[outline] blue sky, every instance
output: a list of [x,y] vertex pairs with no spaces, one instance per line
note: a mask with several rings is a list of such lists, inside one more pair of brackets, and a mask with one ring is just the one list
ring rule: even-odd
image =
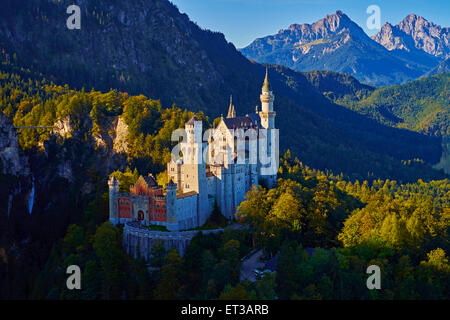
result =
[[373,35],[377,31],[367,30],[366,21],[369,15],[365,12],[369,5],[378,5],[381,10],[381,24],[389,22],[395,25],[403,19],[407,14],[414,13],[422,16],[428,20],[445,27],[450,26],[450,0],[444,0],[169,0],[179,8],[182,13],[186,13],[192,20],[197,23],[200,27],[224,33],[228,41],[233,42],[237,48],[244,47],[256,38],[276,33],[294,23],[312,23],[322,18],[327,14],[332,14],[337,10],[341,10],[366,31],[369,35]]

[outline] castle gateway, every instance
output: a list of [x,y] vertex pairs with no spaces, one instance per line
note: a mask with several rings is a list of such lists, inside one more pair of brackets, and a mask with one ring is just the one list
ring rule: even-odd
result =
[[110,220],[114,225],[131,221],[139,221],[145,225],[163,225],[170,231],[181,231],[203,226],[216,204],[225,218],[232,220],[247,191],[262,182],[271,189],[276,183],[278,164],[278,131],[275,127],[274,95],[270,87],[267,70],[260,97],[261,103],[261,112],[257,107],[255,113],[237,117],[235,107],[231,99],[226,119],[221,117],[220,122],[208,137],[207,142],[202,141],[202,122],[193,117],[185,124],[186,139],[181,144],[182,157],[167,164],[167,170],[170,182],[166,184],[166,192],[156,181],[152,173],[145,177],[141,176],[127,193],[119,193],[119,183],[114,176],[109,181]]

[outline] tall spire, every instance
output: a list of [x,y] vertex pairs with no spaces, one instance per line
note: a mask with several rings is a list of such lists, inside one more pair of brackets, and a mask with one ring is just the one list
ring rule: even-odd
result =
[[236,116],[236,114],[234,106],[232,102],[232,95],[230,95],[230,102],[227,118],[235,118]]
[[268,80],[268,67],[266,67],[266,73],[262,89],[262,92],[270,92],[270,84]]

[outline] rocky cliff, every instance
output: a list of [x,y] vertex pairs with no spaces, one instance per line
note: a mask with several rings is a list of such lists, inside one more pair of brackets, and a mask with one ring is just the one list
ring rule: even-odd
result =
[[0,112],[0,173],[7,175],[22,176],[27,176],[30,174],[30,170],[27,157],[23,155],[18,142],[17,133],[12,124],[10,120],[4,115]]
[[447,59],[450,55],[450,27],[442,27],[431,22],[420,16],[414,14],[410,14],[403,19],[400,23],[394,26],[386,22],[382,28],[372,39],[382,45],[389,50],[400,50],[409,52],[420,51],[441,59]]

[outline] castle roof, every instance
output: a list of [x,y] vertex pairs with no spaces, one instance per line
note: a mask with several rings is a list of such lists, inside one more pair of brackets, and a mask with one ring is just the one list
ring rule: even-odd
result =
[[195,123],[195,121],[200,121],[194,116],[185,124],[190,125],[194,125]]
[[262,89],[263,92],[269,92],[270,90],[270,84],[268,80],[268,69],[266,66],[266,73]]
[[254,113],[247,115],[253,123],[253,124],[258,125],[260,124],[261,119],[259,115],[260,114]]
[[176,186],[176,185],[171,178],[169,182],[167,185],[167,186],[172,187]]
[[158,186],[157,182],[155,180],[152,175],[151,177],[149,174],[149,176],[143,177],[144,181],[147,183],[148,187],[154,187]]
[[244,117],[227,118],[223,119],[223,120],[228,129],[232,129],[245,128],[252,127],[253,123],[252,119],[249,117],[246,116]]
[[227,118],[235,118],[236,116],[236,114],[234,106],[232,102],[232,96],[230,96],[230,102]]

